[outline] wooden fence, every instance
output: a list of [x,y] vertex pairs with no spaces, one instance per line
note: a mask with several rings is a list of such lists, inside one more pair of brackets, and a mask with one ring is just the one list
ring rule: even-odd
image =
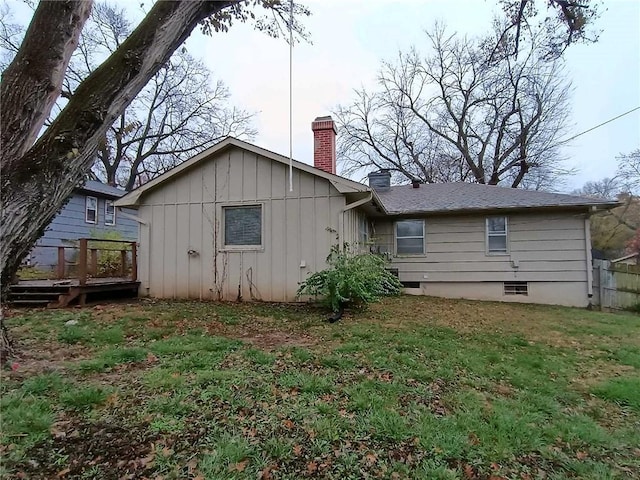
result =
[[620,263],[613,264],[609,261],[605,260],[594,260],[593,277],[593,305],[599,305],[601,309],[621,309],[638,308],[640,305],[640,265],[635,265]]

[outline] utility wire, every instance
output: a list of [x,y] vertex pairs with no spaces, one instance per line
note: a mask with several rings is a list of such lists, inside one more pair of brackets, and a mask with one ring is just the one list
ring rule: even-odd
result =
[[639,106],[610,119],[595,126],[573,136],[567,139],[560,141],[559,144],[567,143],[574,139],[592,131],[601,127],[616,120],[633,112],[640,109],[640,106]]

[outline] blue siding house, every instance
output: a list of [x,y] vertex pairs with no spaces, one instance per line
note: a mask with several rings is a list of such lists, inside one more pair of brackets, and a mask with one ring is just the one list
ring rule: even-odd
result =
[[[26,264],[41,270],[55,270],[57,263],[57,248],[50,248],[61,246],[70,247],[77,246],[78,238],[113,238],[117,236],[124,240],[136,241],[138,237],[138,222],[130,217],[137,215],[137,210],[128,208],[116,209],[113,202],[125,194],[125,191],[96,181],[87,181],[84,185],[76,190],[68,202],[61,210],[46,229],[44,234],[38,241],[26,260]],[[72,255],[73,250],[69,249],[67,257]]]

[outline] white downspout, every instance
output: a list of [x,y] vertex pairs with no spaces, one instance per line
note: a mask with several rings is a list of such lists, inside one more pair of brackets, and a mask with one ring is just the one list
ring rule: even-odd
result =
[[343,249],[344,243],[344,216],[347,211],[365,204],[372,200],[373,196],[373,192],[369,192],[368,196],[360,200],[353,202],[344,206],[346,207],[340,211],[338,228],[339,246],[340,251],[344,250]]
[[585,235],[585,248],[586,258],[587,280],[587,294],[590,307],[593,296],[593,269],[591,247],[590,222],[590,218],[588,213],[584,221]]

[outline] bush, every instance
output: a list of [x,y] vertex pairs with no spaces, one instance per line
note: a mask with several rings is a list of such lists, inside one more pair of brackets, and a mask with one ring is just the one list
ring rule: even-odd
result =
[[335,245],[327,259],[330,268],[312,274],[299,287],[297,295],[323,296],[323,301],[332,311],[337,312],[347,304],[366,304],[377,301],[383,296],[398,295],[402,286],[397,277],[384,268],[388,262],[381,256],[369,253],[361,254],[355,254],[347,248],[342,252]]

